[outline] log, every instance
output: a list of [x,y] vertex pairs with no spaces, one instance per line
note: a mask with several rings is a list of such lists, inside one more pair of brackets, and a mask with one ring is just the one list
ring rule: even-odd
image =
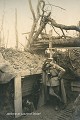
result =
[[53,42],[53,46],[58,47],[56,46],[61,47],[80,47],[80,38],[72,38],[70,39],[54,39]]
[[[58,37],[52,36],[52,40],[54,48],[55,47],[59,47],[57,46],[62,47],[62,46],[65,47],[80,47],[80,38],[78,37],[72,38],[68,36],[67,35],[65,40],[65,38],[62,37],[64,36],[56,36]],[[49,42],[49,35],[47,34],[48,35],[45,34],[43,35],[42,36],[42,40],[38,40],[37,43],[44,43],[44,41],[47,45]],[[43,39],[44,39],[44,40],[43,41]]]

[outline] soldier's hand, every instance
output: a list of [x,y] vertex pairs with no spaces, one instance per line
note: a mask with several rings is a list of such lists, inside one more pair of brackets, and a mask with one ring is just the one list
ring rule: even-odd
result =
[[58,80],[61,80],[61,77],[58,76]]

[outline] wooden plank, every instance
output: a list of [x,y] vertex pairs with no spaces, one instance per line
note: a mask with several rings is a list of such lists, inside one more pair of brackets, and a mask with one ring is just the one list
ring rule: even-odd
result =
[[43,70],[42,77],[42,87],[39,100],[38,105],[38,107],[40,107],[44,105],[46,103],[47,99],[46,100],[47,96],[46,97],[47,93],[47,89],[46,86],[47,88],[46,83],[46,74]]
[[[15,112],[16,115],[15,116],[16,119],[18,117],[21,116],[22,110],[22,95],[21,82],[21,75],[20,77],[19,75],[15,77],[14,82],[14,106]],[[18,112],[20,114],[18,115]]]
[[53,48],[49,48],[47,49],[52,49],[53,50],[57,48],[58,49],[80,49],[80,47],[51,47]]
[[[79,28],[80,26],[80,20],[79,22]],[[80,37],[80,31],[79,33],[79,39]]]
[[[49,33],[50,38],[49,39],[49,48],[53,48],[52,47],[52,30],[50,30]],[[50,49],[50,58],[54,57],[53,56],[53,53],[52,49]]]
[[74,81],[76,82],[71,82],[71,86],[73,86],[80,87],[80,82],[78,81]]
[[25,96],[31,94],[33,85],[35,81],[35,79],[31,79],[33,78],[29,79],[24,79],[22,82],[22,96]]
[[72,92],[73,91],[80,92],[80,87],[71,87]]

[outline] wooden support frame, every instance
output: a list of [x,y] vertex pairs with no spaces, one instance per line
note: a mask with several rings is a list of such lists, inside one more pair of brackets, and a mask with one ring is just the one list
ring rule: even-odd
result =
[[[79,22],[79,28],[80,26],[80,20]],[[79,39],[80,37],[80,31],[79,33]]]
[[22,111],[22,94],[21,81],[21,76],[17,75],[14,79],[14,108],[15,118],[19,117],[20,115],[21,117]]
[[56,48],[59,49],[75,49],[73,48],[78,49],[80,49],[80,47],[53,47],[51,48],[46,48],[49,50],[55,50]]
[[53,57],[53,53],[51,47],[52,49],[52,30],[50,30],[49,33],[49,46],[50,54],[50,58],[52,58]]

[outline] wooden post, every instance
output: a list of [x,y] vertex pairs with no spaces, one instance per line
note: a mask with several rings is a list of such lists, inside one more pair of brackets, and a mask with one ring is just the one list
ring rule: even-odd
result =
[[46,100],[47,96],[47,92],[46,79],[46,74],[43,70],[42,75],[42,87],[39,100],[38,105],[38,107],[40,107],[44,105],[45,103],[46,105],[47,98]]
[[46,88],[45,84],[44,80],[45,82],[45,72],[43,70],[42,75],[42,83],[40,95],[38,105],[38,107],[44,106],[42,105],[46,104],[46,102],[45,97],[46,99],[45,94],[45,86]]
[[49,33],[49,46],[50,50],[49,48],[50,52],[50,58],[54,57],[53,56],[52,51],[51,47],[52,49],[52,30],[50,30]]
[[47,87],[46,83],[47,79],[47,75],[46,72],[43,71],[43,81],[44,93],[44,101],[46,104],[47,100]]
[[14,103],[15,115],[16,113],[15,118],[16,118],[20,116],[21,116],[22,110],[22,95],[21,82],[21,75],[20,77],[19,75],[15,77],[14,82]]
[[[79,28],[80,26],[80,20],[79,22]],[[80,36],[80,31],[79,33],[79,38]]]

